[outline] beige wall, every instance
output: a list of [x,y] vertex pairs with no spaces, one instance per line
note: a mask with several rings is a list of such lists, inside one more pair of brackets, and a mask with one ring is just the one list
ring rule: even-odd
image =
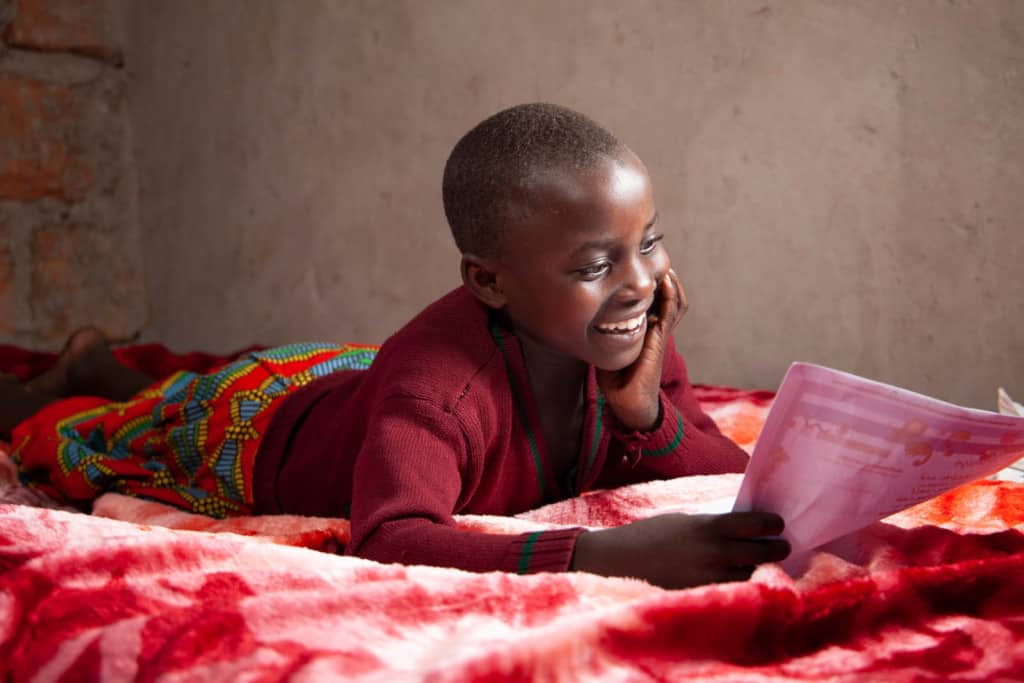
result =
[[127,2],[128,65],[151,322],[146,334],[178,348],[226,350],[248,344],[316,338],[370,342],[382,340],[427,303],[457,283],[457,260],[440,205],[440,175],[448,150],[466,129],[495,110],[521,101],[548,100],[579,108],[606,124],[643,157],[650,168],[669,248],[693,303],[678,340],[696,380],[774,389],[791,360],[820,362],[957,401],[991,408],[996,384],[1024,396],[1024,3],[1011,1],[914,2],[425,1]]

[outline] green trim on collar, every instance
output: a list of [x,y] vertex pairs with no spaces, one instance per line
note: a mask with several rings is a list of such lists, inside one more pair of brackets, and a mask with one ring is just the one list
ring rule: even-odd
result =
[[682,418],[676,409],[677,425],[676,433],[670,444],[659,449],[653,450],[641,449],[641,455],[645,457],[658,457],[663,456],[674,451],[681,441],[683,437],[684,428]]
[[507,354],[504,341],[496,324],[492,324],[490,328],[492,336],[502,355],[505,365],[515,408],[526,434],[533,458],[541,491],[541,500],[546,500],[547,488],[538,449],[533,431],[529,423],[523,399],[515,380],[512,365]]
[[519,562],[517,568],[517,573],[522,575],[528,572],[530,560],[534,545],[542,532],[537,531],[530,534],[522,547]]

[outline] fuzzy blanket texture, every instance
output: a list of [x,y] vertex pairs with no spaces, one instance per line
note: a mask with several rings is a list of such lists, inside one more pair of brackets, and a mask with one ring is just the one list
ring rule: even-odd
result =
[[[678,680],[733,681],[1012,681],[1024,679],[1024,485],[982,480],[893,516],[815,554],[801,575],[792,578],[775,565],[760,566],[750,581],[669,592],[635,580],[605,578],[578,573],[523,576],[375,563],[338,554],[350,536],[346,520],[275,516],[213,520],[111,493],[99,498],[91,515],[70,511],[19,485],[10,459],[0,451],[0,674],[9,681],[147,680],[158,681],[655,681]],[[594,493],[511,517],[463,516],[463,527],[502,533],[571,525],[606,527],[663,512],[726,511],[738,489],[741,475],[719,475],[649,483]],[[753,447],[772,395],[700,386],[698,398],[726,433],[748,450]],[[117,350],[123,360],[157,375],[182,366],[201,371],[223,360],[200,354],[177,356],[153,345]],[[0,347],[0,369],[26,377],[46,366],[47,358]]]

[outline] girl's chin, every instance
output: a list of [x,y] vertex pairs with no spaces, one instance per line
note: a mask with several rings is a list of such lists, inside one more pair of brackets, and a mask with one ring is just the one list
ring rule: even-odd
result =
[[617,372],[627,368],[637,361],[640,355],[642,347],[634,352],[613,358],[604,358],[599,361],[593,363],[596,369],[608,372]]
[[594,360],[593,364],[602,370],[612,372],[622,370],[635,362],[642,352],[647,331],[647,323],[646,318],[642,325],[627,332],[609,333],[594,329],[590,339]]

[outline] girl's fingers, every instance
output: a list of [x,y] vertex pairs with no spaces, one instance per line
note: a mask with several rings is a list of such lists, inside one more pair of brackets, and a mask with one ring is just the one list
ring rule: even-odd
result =
[[748,566],[744,567],[737,567],[724,570],[718,581],[719,583],[736,582],[744,582],[749,580],[755,568],[754,566]]
[[765,540],[737,540],[729,544],[727,555],[730,562],[737,566],[744,566],[757,565],[769,562],[780,562],[790,555],[790,543],[783,539],[767,539]]
[[664,318],[670,322],[670,328],[674,328],[686,313],[688,307],[685,292],[677,275],[674,270],[670,268],[666,275],[666,279],[670,283],[673,296],[671,298],[672,306],[669,317]]
[[659,283],[660,295],[660,302],[658,313],[658,319],[664,324],[672,321],[675,307],[674,302],[676,295],[670,275],[666,273]]
[[686,309],[685,294],[674,271],[669,269],[658,282],[658,290],[655,304],[652,308],[648,317],[649,322],[653,324],[648,333],[656,329],[662,334],[670,332],[678,323]]
[[774,513],[747,511],[741,511],[722,514],[714,518],[713,523],[718,533],[728,538],[735,539],[746,539],[767,536],[776,536],[782,533],[785,527],[782,517]]

